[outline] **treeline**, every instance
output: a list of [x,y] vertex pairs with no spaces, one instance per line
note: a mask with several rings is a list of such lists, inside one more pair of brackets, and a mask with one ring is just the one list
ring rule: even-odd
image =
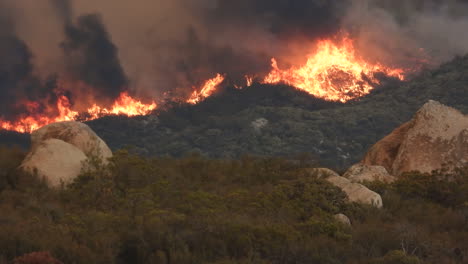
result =
[[[118,151],[107,166],[93,160],[73,183],[58,190],[48,189],[42,180],[15,170],[24,156],[22,151],[0,147],[0,263],[78,263],[303,263],[349,263],[353,264],[428,263],[468,263],[468,198],[468,168],[451,174],[442,171],[427,175],[415,173],[406,175],[393,184],[371,183],[371,188],[382,194],[384,209],[379,209],[346,202],[345,194],[327,182],[310,173],[309,167],[317,166],[314,161],[306,157],[297,157],[294,161],[276,158],[258,158],[246,156],[235,160],[209,160],[195,154],[181,158],[146,158],[132,154],[126,150]],[[334,215],[339,213],[347,215],[353,223],[350,227],[335,220]]]

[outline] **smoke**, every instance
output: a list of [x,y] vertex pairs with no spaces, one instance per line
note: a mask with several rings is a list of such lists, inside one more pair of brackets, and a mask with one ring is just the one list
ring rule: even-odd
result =
[[53,8],[55,8],[56,13],[59,20],[61,20],[64,25],[71,25],[72,21],[71,20],[73,16],[72,4],[70,0],[50,0],[50,2]]
[[15,118],[30,111],[32,107],[39,111],[43,110],[40,104],[34,106],[21,104],[18,102],[27,101],[42,101],[46,100],[50,103],[55,103],[57,99],[53,92],[54,88],[54,81],[44,84],[37,78],[33,75],[32,55],[26,44],[16,36],[15,29],[15,25],[10,16],[3,12],[0,16],[0,58],[2,58],[0,61],[0,118],[4,119]]
[[131,2],[122,0],[108,1],[97,1],[84,0],[72,2],[75,15],[86,13],[99,13],[115,44],[119,49],[118,55],[129,81],[129,85],[136,94],[145,94],[159,98],[168,91],[184,97],[192,90],[192,86],[198,86],[205,80],[213,77],[217,72],[228,73],[231,82],[241,82],[247,74],[263,74],[269,71],[271,57],[291,57],[300,53],[299,49],[292,50],[293,40],[299,44],[299,38],[309,41],[335,33],[339,30],[339,19],[345,8],[345,1],[319,1],[303,0],[295,2],[278,0],[273,1],[259,0],[254,1],[246,0],[239,1],[181,0],[169,1],[155,0],[140,0]]
[[351,32],[358,41],[358,45],[365,55],[384,62],[411,67],[419,63],[429,63],[429,66],[435,66],[456,56],[465,55],[468,51],[468,36],[465,32],[468,27],[468,5],[466,1],[454,0],[439,1],[435,0],[359,0],[354,2],[343,21],[343,25]]
[[99,16],[94,14],[89,15],[84,15],[77,18],[76,26],[70,23],[65,24],[65,33],[66,39],[61,45],[65,55],[65,61],[67,73],[76,81],[81,81],[87,84],[87,87],[91,87],[92,91],[86,91],[91,93],[97,98],[103,98],[108,99],[108,104],[113,101],[126,89],[127,81],[119,60],[117,54],[117,49],[111,41],[107,32]]
[[299,64],[305,60],[305,54],[311,51],[315,40],[347,31],[356,41],[356,45],[362,56],[391,66],[412,67],[429,62],[435,65],[468,52],[468,36],[465,32],[468,27],[468,5],[460,0],[265,0],[134,0],[51,0],[47,1],[25,0],[0,0],[0,7],[10,15],[8,19],[0,19],[1,38],[0,51],[3,59],[0,66],[1,109],[3,115],[12,109],[11,105],[19,102],[24,97],[51,98],[50,92],[57,88],[53,85],[45,85],[51,76],[72,81],[72,85],[66,88],[73,102],[79,105],[82,96],[92,95],[93,99],[108,103],[126,89],[140,98],[154,99],[163,98],[169,92],[178,96],[185,96],[204,81],[219,72],[228,74],[228,82],[238,83],[243,81],[244,75],[265,74],[270,70],[270,59],[275,56],[282,65]]

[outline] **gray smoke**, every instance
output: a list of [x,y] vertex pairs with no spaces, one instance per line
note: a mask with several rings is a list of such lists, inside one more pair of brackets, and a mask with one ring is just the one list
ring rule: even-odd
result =
[[26,44],[16,36],[14,23],[8,14],[0,14],[0,59],[0,97],[0,118],[8,120],[17,118],[23,115],[27,115],[31,107],[18,102],[30,101],[37,102],[35,108],[38,112],[42,111],[46,111],[42,102],[55,104],[57,100],[56,94],[54,93],[55,83],[53,80],[43,83],[33,74],[32,55]]
[[357,0],[348,11],[343,24],[354,36],[358,41],[359,50],[363,50],[366,57],[373,57],[377,60],[397,65],[410,66],[423,62],[428,62],[430,66],[435,66],[456,56],[465,55],[468,51],[468,36],[466,32],[468,25],[468,5],[465,1],[451,0]]
[[127,80],[119,61],[117,54],[117,49],[110,39],[101,19],[98,15],[91,14],[78,17],[76,24],[65,24],[65,33],[66,39],[61,45],[64,52],[65,61],[67,72],[73,79],[85,82],[91,91],[80,91],[91,93],[97,98],[107,99],[108,103],[112,103],[126,88],[127,84]]

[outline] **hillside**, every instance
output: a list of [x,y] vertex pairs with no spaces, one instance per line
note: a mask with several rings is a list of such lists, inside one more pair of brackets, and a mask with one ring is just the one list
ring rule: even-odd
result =
[[229,88],[197,105],[177,105],[154,116],[133,118],[115,117],[106,117],[88,123],[114,150],[131,144],[140,153],[147,155],[158,155],[181,156],[190,152],[197,152],[212,158],[232,158],[247,154],[274,156],[290,156],[302,153],[308,153],[317,158],[325,165],[337,168],[344,168],[361,159],[367,149],[378,140],[404,122],[409,120],[414,112],[430,99],[436,100],[468,113],[468,56],[458,58],[433,70],[427,70],[407,82],[388,80],[367,97],[346,104],[326,102],[312,97],[290,87],[255,84],[251,87],[240,90]]
[[[171,103],[154,115],[130,118],[119,116],[109,116],[87,123],[115,150],[127,146],[133,146],[138,153],[150,156],[168,156],[179,157],[189,153],[196,152],[211,158],[235,158],[247,154],[265,156],[283,156],[288,157],[308,153],[329,167],[344,168],[358,161],[373,144],[410,118],[424,103],[431,99],[468,113],[468,56],[456,58],[434,70],[427,70],[405,82],[389,79],[365,98],[344,104],[328,102],[312,97],[305,93],[284,85],[267,85],[257,84],[243,89],[227,88],[197,105]],[[0,136],[0,144],[16,144],[24,148],[28,148],[29,142],[28,136],[11,132],[1,131]]]

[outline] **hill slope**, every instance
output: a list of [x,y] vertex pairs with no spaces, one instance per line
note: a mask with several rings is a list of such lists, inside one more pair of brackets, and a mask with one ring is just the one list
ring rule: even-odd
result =
[[197,105],[180,105],[165,111],[161,111],[158,116],[133,118],[109,117],[89,122],[90,126],[114,148],[119,148],[128,145],[134,145],[139,152],[150,155],[160,155],[181,156],[188,152],[199,152],[207,156],[225,158],[236,157],[246,153],[258,155],[279,156],[289,156],[299,153],[309,153],[317,157],[327,166],[343,168],[361,159],[367,149],[373,144],[404,122],[408,121],[417,109],[431,99],[456,108],[465,113],[468,113],[468,56],[457,58],[435,70],[428,70],[408,82],[401,83],[394,80],[389,80],[370,95],[358,101],[345,104],[325,102],[286,86],[280,85],[276,86],[256,84],[243,90],[229,89]]
[[[147,155],[158,155],[181,156],[190,152],[198,152],[212,158],[232,158],[247,154],[271,156],[291,156],[301,153],[309,153],[321,160],[324,165],[336,168],[344,168],[358,161],[373,144],[410,118],[424,103],[431,99],[468,113],[468,56],[458,58],[435,69],[425,71],[408,82],[388,80],[367,97],[346,104],[327,102],[316,98],[290,87],[283,85],[267,85],[255,84],[251,87],[240,90],[229,88],[197,105],[173,105],[152,116],[129,118],[112,116],[88,122],[93,130],[107,142],[112,149],[118,149],[131,144],[140,153]],[[23,147],[27,147],[28,141],[27,136],[8,132],[0,132],[0,144],[15,142]]]

